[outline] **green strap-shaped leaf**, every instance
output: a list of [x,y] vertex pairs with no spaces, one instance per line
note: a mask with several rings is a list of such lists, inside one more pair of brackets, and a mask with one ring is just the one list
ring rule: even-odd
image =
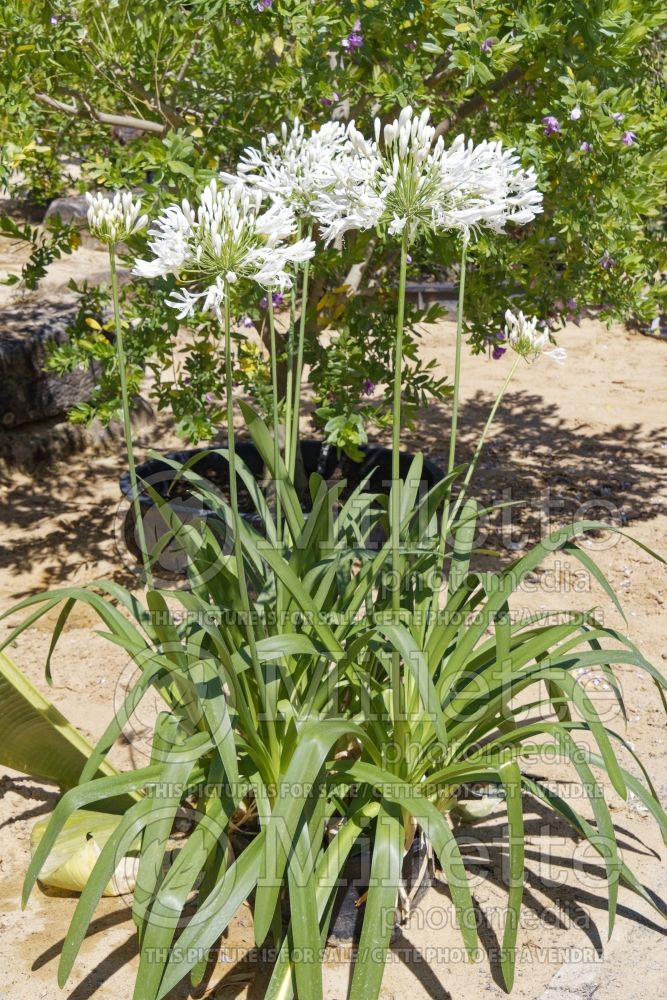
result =
[[509,833],[509,875],[508,902],[501,955],[501,966],[506,987],[509,992],[513,986],[516,960],[516,941],[520,920],[521,905],[523,896],[524,870],[524,858],[525,854],[522,801],[521,774],[518,765],[514,762],[500,764],[498,771],[506,793],[506,799]]
[[349,1000],[376,1000],[380,993],[389,943],[394,926],[396,900],[401,879],[404,841],[404,831],[400,809],[386,805],[378,814],[373,842],[370,881],[367,898],[364,907],[364,915],[359,948],[359,958],[355,964]]
[[297,995],[318,1000],[323,999],[322,971],[319,954],[320,944],[319,919],[315,885],[313,847],[310,839],[308,825],[304,816],[297,832],[293,851],[288,864],[288,884],[291,921],[289,930],[291,947],[299,957],[294,961],[294,966]]
[[[529,792],[564,818],[576,832],[586,839],[598,853],[602,853],[596,829],[571,806],[554,792],[537,781],[522,774],[522,783]],[[664,918],[664,911],[660,905],[639,881],[634,874],[625,863],[621,863],[620,880],[643,899]]]
[[[77,784],[93,749],[89,742],[39,691],[4,653],[0,653],[0,698],[3,708],[3,720],[0,732],[0,764],[13,768],[31,776],[54,782],[65,790]],[[116,773],[115,767],[99,759],[94,765],[93,773],[112,775]],[[126,808],[131,800],[124,800]]]
[[128,794],[142,789],[152,781],[158,780],[162,772],[162,765],[153,765],[136,771],[100,778],[83,785],[77,786],[67,791],[54,810],[49,825],[35,851],[32,858],[25,877],[21,905],[25,906],[39,874],[49,855],[55,841],[69,815],[77,809],[124,794]]
[[266,830],[267,836],[264,871],[258,883],[255,907],[255,938],[259,946],[264,941],[270,928],[286,866],[288,854],[294,844],[299,821],[316,778],[332,746],[343,736],[354,734],[365,740],[365,733],[354,722],[338,719],[327,719],[308,722],[299,734],[297,745],[286,773],[279,780],[278,792],[273,811]]
[[447,747],[448,741],[447,730],[436,690],[430,677],[426,655],[419,648],[409,631],[403,625],[396,625],[379,623],[375,627],[374,631],[384,634],[394,648],[399,652],[406,667],[413,676],[418,689],[421,700],[428,717],[442,745]]
[[293,538],[299,537],[304,526],[305,519],[295,490],[289,478],[289,474],[280,456],[278,469],[274,469],[274,442],[272,434],[256,412],[243,400],[239,400],[239,405],[243,415],[248,432],[257,448],[264,463],[271,472],[279,492],[290,532]]
[[202,907],[198,910],[179,937],[171,954],[157,995],[160,1000],[198,963],[202,953],[211,948],[230,923],[239,908],[246,900],[255,886],[261,869],[261,861],[265,846],[266,831],[262,830],[229,868],[213,890]]

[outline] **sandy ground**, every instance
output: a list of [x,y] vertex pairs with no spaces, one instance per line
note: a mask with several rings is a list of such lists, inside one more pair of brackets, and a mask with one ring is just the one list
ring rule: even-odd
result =
[[[548,362],[520,367],[500,413],[477,476],[477,495],[485,500],[518,499],[526,501],[520,513],[488,525],[488,544],[504,549],[504,559],[539,537],[541,532],[577,515],[611,517],[632,537],[667,553],[667,432],[664,400],[667,368],[667,344],[588,322],[581,328],[569,327],[560,338],[570,357],[562,368]],[[607,946],[605,887],[598,862],[559,823],[548,823],[542,810],[526,802],[527,872],[515,997],[525,1000],[650,998],[661,994],[664,978],[664,921],[634,896],[622,888],[616,932]],[[30,826],[54,806],[55,790],[8,771],[0,780],[0,977],[3,995],[15,1000],[131,997],[136,960],[133,926],[124,900],[103,900],[70,979],[61,994],[55,980],[58,952],[76,901],[36,890],[24,914],[19,907],[20,886],[28,860]],[[0,608],[47,587],[108,575],[126,584],[132,580],[118,528],[123,512],[117,483],[125,464],[120,446],[109,454],[87,453],[32,478],[18,474],[0,484],[1,554]],[[481,957],[474,965],[464,961],[445,886],[435,886],[394,941],[382,991],[385,998],[463,1000],[503,994],[496,954],[502,930],[505,814],[501,811],[482,822],[460,828],[480,913]],[[82,608],[73,615],[54,656],[52,700],[92,740],[101,733],[133,671],[124,654],[95,634],[93,617]],[[667,670],[666,570],[629,539],[594,538],[588,547],[622,597],[628,620],[627,631],[657,668]],[[630,716],[626,735],[649,768],[664,803],[667,796],[664,719],[652,684],[629,665],[618,670]],[[623,624],[596,583],[566,560],[553,559],[518,593],[516,608],[604,607],[605,622]],[[654,824],[633,799],[625,802],[607,788],[626,862],[658,896],[667,894],[663,846]],[[244,961],[220,962],[206,991],[209,996],[260,1000],[267,973],[252,953],[251,912],[244,906],[223,943],[229,956],[248,955]],[[509,362],[466,357],[463,368],[460,458],[469,455]],[[53,615],[22,635],[9,654],[44,691],[43,670]],[[408,443],[442,463],[446,449],[447,407],[433,407],[423,414]],[[452,371],[453,325],[444,323],[424,330],[423,354],[436,359],[444,375]],[[118,765],[144,762],[153,705],[113,753]],[[349,972],[348,956],[330,953],[325,975],[327,1000],[344,1000]],[[168,448],[177,443],[167,425],[139,431],[137,446],[140,458],[149,447]],[[540,773],[563,783],[563,795],[575,795],[567,769],[540,767]],[[611,712],[599,679],[591,674],[586,687]],[[61,288],[68,266],[53,266],[48,292]],[[103,271],[102,255],[86,250],[87,273]],[[20,619],[14,614],[0,624],[0,636]]]

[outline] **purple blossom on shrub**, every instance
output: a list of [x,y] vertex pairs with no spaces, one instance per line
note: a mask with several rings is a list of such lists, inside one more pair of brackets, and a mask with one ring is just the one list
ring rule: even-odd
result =
[[362,384],[362,390],[365,396],[370,396],[374,394],[375,388],[375,384],[369,379],[365,379]]
[[53,15],[50,18],[50,22],[52,26],[57,26],[59,22],[59,18],[57,16]]
[[406,42],[406,47],[411,51],[412,51],[416,50],[417,46],[416,40],[412,39]]
[[621,140],[627,146],[634,144],[637,139],[637,137],[635,133],[629,130],[627,130],[622,133]]
[[[241,325],[246,328],[250,328],[254,326],[253,319],[247,314],[242,317],[241,321]],[[268,300],[267,303],[268,306]],[[266,300],[261,300],[264,301]]]
[[326,107],[332,106],[334,102],[339,100],[339,96],[337,92],[332,92],[330,97],[323,97],[320,102]]
[[622,122],[624,120],[625,116],[622,112],[611,113],[611,117],[614,121],[618,122]]
[[580,150],[587,153],[591,151],[592,148],[590,143],[586,141],[583,141],[580,146]]
[[571,310],[575,310],[577,307],[577,300],[573,298],[568,298],[566,301],[566,306]]
[[[272,303],[274,307],[282,305],[284,300],[283,294],[279,292],[272,292]],[[260,300],[260,306],[262,309],[266,309],[268,305],[268,298],[265,294]],[[252,320],[250,324],[252,326]]]
[[215,403],[216,399],[213,393],[209,392],[208,391],[205,395],[205,399],[208,403],[212,404]]
[[494,38],[490,37],[485,38],[480,47],[482,52],[489,52],[492,48],[495,43]]
[[610,254],[608,250],[605,250],[602,256],[598,262],[601,267],[605,270],[610,270],[615,266],[616,262],[614,258]]
[[258,0],[256,8],[260,13],[272,7],[273,0]]
[[580,119],[582,115],[581,109],[577,104],[570,113],[570,120],[576,121]]
[[348,35],[346,39],[341,43],[343,48],[349,51],[359,48],[364,44],[364,36],[361,30],[361,23],[359,19],[356,19],[353,26],[352,30]]
[[496,341],[493,345],[492,352],[492,360],[499,360],[506,352],[507,348],[497,341],[505,341],[506,336],[504,331],[499,331],[496,335]]
[[558,119],[552,115],[547,115],[542,118],[542,122],[545,126],[544,133],[547,136],[560,133],[560,125]]

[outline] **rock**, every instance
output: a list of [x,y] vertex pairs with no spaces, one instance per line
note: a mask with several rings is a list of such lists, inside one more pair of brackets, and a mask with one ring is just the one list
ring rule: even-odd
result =
[[95,373],[91,371],[79,371],[62,375],[44,370],[49,342],[64,343],[68,338],[68,328],[74,320],[77,310],[75,302],[43,302],[17,301],[9,308],[0,310],[0,433],[28,423],[66,414],[75,404],[88,398],[94,386]]
[[69,196],[56,198],[49,204],[44,217],[45,221],[56,216],[64,223],[73,221],[78,223],[82,226],[87,226],[87,210],[88,208],[85,196]]
[[[0,432],[0,475],[8,474],[17,469],[30,474],[43,471],[46,466],[61,461],[92,448],[99,452],[116,452],[125,439],[121,423],[112,422],[107,428],[95,420],[90,427],[73,424],[62,418],[51,419],[24,424],[14,430]],[[148,427],[154,419],[154,411],[148,402],[139,397],[133,401],[132,424],[136,429]]]
[[90,234],[87,227],[87,213],[88,207],[85,196],[67,196],[54,199],[49,205],[44,216],[44,222],[57,217],[64,223],[74,222],[79,227],[81,246],[99,250],[104,249],[104,245]]

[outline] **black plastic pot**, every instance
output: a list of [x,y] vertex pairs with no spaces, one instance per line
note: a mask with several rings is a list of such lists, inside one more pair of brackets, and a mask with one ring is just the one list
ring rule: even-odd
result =
[[[370,880],[372,856],[372,844],[368,844],[357,853],[349,857],[341,873],[328,936],[328,944],[334,947],[359,942],[365,913],[365,899]],[[417,836],[403,859],[402,872],[403,889],[410,898],[410,907],[416,906],[433,883],[432,870],[426,840]],[[400,908],[397,904],[394,920],[394,933],[401,923]]]
[[[157,458],[137,466],[137,476],[168,502],[171,509],[184,524],[196,524],[206,519],[212,528],[222,528],[218,514],[202,505],[196,497],[173,496],[172,489],[177,472],[163,459],[169,459],[180,464],[188,463],[199,453],[202,457],[191,464],[191,471],[212,483],[216,489],[223,490],[229,482],[228,462],[220,453],[191,449],[178,452],[167,452],[163,458]],[[364,461],[357,462],[316,440],[301,441],[301,452],[306,478],[316,471],[327,480],[338,474],[353,487],[370,475],[367,491],[373,493],[388,493],[391,485],[391,450],[377,446],[362,446]],[[166,531],[164,516],[160,515],[151,495],[146,489],[139,497],[147,543],[150,548]],[[236,442],[236,453],[259,483],[267,478],[267,470],[259,453],[252,442]],[[161,553],[159,569],[167,575],[184,573],[187,559],[181,546],[175,540]],[[130,506],[125,515],[123,529],[125,545],[136,559],[140,554],[135,535],[134,513]],[[423,464],[421,488],[425,492],[444,477],[437,465],[426,459]],[[407,477],[414,456],[407,452],[400,452],[400,477]],[[241,515],[261,531],[262,521],[253,508]],[[130,475],[125,472],[120,481],[120,488],[126,498],[131,498]],[[237,486],[241,499],[246,491],[241,479],[237,475]]]

